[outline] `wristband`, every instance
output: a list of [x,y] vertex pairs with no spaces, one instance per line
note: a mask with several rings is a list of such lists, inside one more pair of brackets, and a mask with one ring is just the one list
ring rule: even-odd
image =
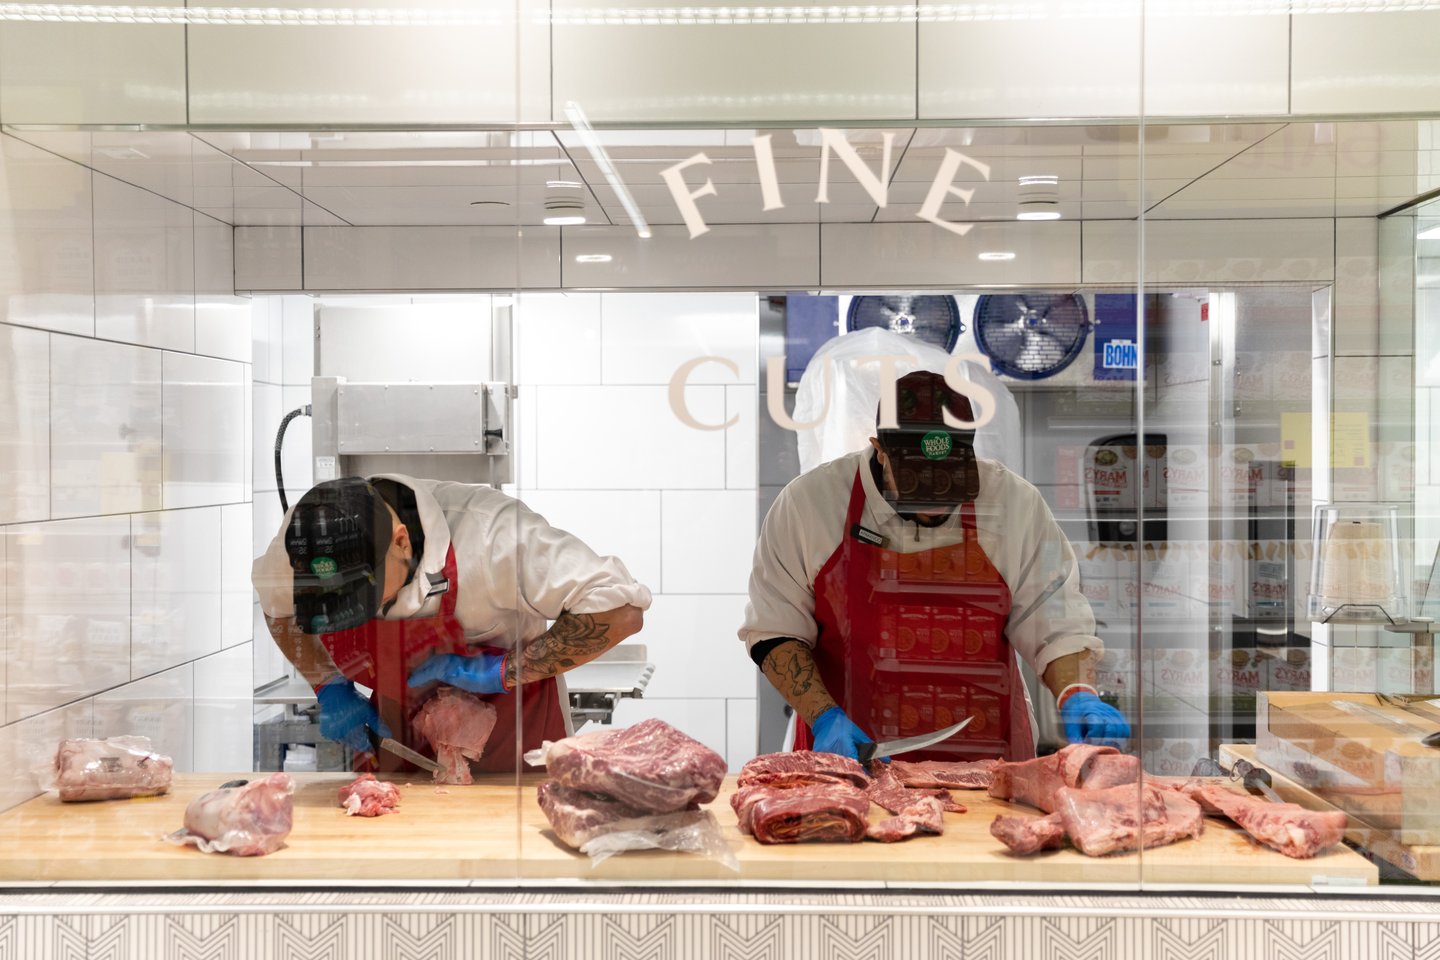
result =
[[1083,691],[1090,693],[1098,698],[1099,692],[1097,688],[1089,684],[1077,682],[1068,685],[1059,692],[1056,697],[1056,706],[1057,710],[1061,709],[1068,698],[1074,693]]

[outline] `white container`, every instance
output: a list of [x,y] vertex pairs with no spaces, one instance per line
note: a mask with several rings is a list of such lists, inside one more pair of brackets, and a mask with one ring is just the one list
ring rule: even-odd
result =
[[1399,623],[1409,619],[1409,576],[1402,576],[1398,508],[1393,505],[1355,502],[1315,506],[1314,517],[1314,551],[1308,607],[1310,620],[1330,623],[1388,622]]

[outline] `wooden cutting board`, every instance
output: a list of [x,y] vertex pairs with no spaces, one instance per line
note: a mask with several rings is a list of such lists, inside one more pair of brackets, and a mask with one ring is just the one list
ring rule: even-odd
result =
[[[266,857],[242,858],[208,854],[162,842],[159,837],[180,827],[187,802],[231,777],[222,774],[178,775],[167,797],[63,805],[52,795],[39,797],[0,815],[0,881],[450,880],[597,879],[642,882],[685,880],[936,883],[967,884],[998,881],[1101,884],[1310,884],[1317,876],[1376,884],[1377,868],[1344,846],[1308,861],[1293,860],[1252,843],[1238,828],[1210,818],[1200,838],[1135,854],[1090,859],[1069,848],[1021,858],[1010,855],[987,831],[996,813],[1034,813],[975,791],[955,791],[971,811],[946,815],[946,834],[891,844],[873,843],[764,846],[741,834],[727,800],[735,785],[730,777],[712,809],[741,865],[740,874],[693,855],[655,852],[626,853],[595,867],[555,839],[534,799],[539,776],[526,776],[518,794],[512,777],[496,777],[472,786],[438,789],[428,782],[403,782],[401,812],[380,818],[348,818],[337,804],[336,791],[351,778],[338,774],[297,774],[294,826],[286,848]],[[872,808],[872,820],[885,816],[879,808]]]

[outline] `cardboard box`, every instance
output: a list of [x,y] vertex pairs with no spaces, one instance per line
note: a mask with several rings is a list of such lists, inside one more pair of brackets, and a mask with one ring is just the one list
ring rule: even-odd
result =
[[1248,598],[1249,616],[1256,619],[1285,619],[1290,601],[1288,571],[1289,554],[1286,540],[1267,539],[1249,542],[1250,557]]
[[1152,670],[1153,681],[1156,691],[1197,707],[1203,707],[1209,692],[1210,670],[1207,660],[1207,651],[1185,648],[1150,650],[1153,657]]
[[1087,448],[1082,465],[1084,485],[1090,505],[1099,510],[1134,511],[1137,505],[1137,494],[1142,486],[1134,447],[1103,446]]
[[1200,508],[1208,506],[1209,461],[1207,448],[1199,445],[1171,445],[1167,449],[1161,480],[1166,488],[1167,506],[1172,509],[1185,507]]
[[1392,830],[1402,843],[1440,843],[1440,750],[1420,743],[1423,737],[1440,731],[1440,721],[1381,701],[1374,693],[1266,692],[1260,694],[1257,709],[1257,754],[1261,762],[1316,793],[1321,798],[1372,826]]
[[1280,692],[1295,691],[1310,692],[1313,685],[1312,662],[1310,650],[1301,647],[1262,651],[1264,670],[1263,689]]
[[1217,459],[1217,470],[1223,502],[1239,510],[1260,504],[1262,496],[1268,500],[1269,494],[1257,445],[1237,443],[1222,449]]
[[1144,503],[1147,510],[1165,510],[1168,503],[1167,489],[1164,477],[1164,467],[1167,454],[1167,446],[1160,444],[1153,444],[1145,446],[1143,459],[1144,467],[1143,481],[1144,493]]

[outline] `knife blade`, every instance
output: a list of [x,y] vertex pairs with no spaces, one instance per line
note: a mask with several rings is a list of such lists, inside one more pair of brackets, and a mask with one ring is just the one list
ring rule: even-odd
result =
[[442,768],[437,762],[400,743],[392,738],[382,738],[372,731],[368,731],[371,744],[375,751],[384,750],[399,758],[407,761],[431,773],[439,772]]
[[859,763],[866,764],[875,756],[883,757],[924,748],[946,740],[963,729],[974,719],[972,715],[959,722],[933,732],[895,740],[861,744],[857,751]]

